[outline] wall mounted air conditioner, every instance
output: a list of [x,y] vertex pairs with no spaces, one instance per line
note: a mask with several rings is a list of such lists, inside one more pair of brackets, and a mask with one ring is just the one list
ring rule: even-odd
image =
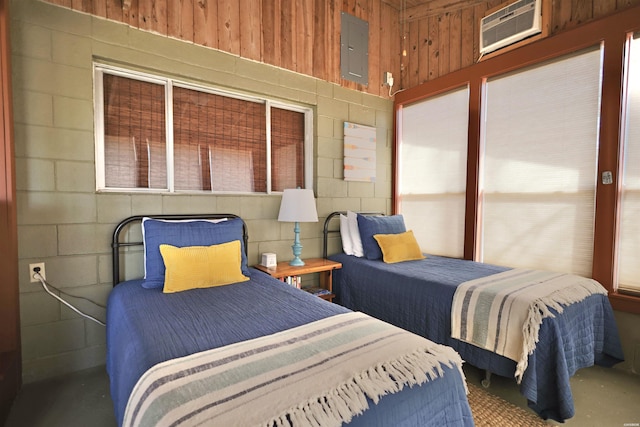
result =
[[526,38],[542,31],[541,6],[542,0],[519,0],[488,15],[481,19],[480,30],[480,54],[483,55]]

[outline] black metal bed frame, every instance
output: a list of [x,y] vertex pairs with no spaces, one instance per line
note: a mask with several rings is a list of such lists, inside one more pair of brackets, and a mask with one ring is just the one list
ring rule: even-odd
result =
[[157,215],[136,215],[124,219],[115,227],[112,238],[112,279],[114,288],[120,281],[120,252],[121,248],[139,246],[144,246],[142,241],[133,242],[121,241],[121,234],[129,224],[137,222],[142,223],[143,218],[147,218],[169,220],[205,220],[222,219],[227,218],[232,219],[237,218],[241,220],[243,224],[243,237],[245,252],[248,256],[248,230],[246,224],[242,218],[234,214],[161,214]]

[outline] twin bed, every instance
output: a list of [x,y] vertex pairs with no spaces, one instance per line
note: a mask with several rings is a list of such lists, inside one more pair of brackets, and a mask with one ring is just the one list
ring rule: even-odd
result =
[[[107,368],[118,425],[254,425],[277,426],[325,425],[382,426],[473,425],[459,356],[451,349],[371,317],[328,302],[290,286],[248,266],[246,261],[247,235],[245,223],[235,215],[206,215],[134,217],[125,219],[117,226],[113,236],[113,289],[109,298],[107,312]],[[128,264],[141,259],[144,253],[145,278],[121,281],[120,273],[133,270]]]
[[[334,233],[340,233],[345,250],[344,240],[350,240],[349,232],[345,233],[345,226],[353,229],[353,223],[346,220],[347,212],[334,212],[326,219],[324,229],[324,256],[341,263],[343,267],[334,273],[333,288],[337,303],[350,309],[363,312],[456,350],[465,362],[492,373],[511,378],[516,377],[520,384],[520,391],[527,398],[529,406],[544,419],[551,418],[562,421],[575,415],[569,379],[578,369],[596,364],[610,366],[623,360],[623,356],[613,312],[605,291],[597,282],[582,278],[596,292],[586,293],[570,303],[552,304],[548,307],[536,308],[535,312],[548,311],[532,335],[536,339],[529,354],[525,354],[520,363],[470,342],[469,336],[464,340],[452,338],[453,329],[459,329],[457,321],[453,324],[452,307],[457,304],[469,309],[465,304],[476,298],[455,293],[464,283],[470,289],[490,277],[519,276],[521,272],[504,267],[457,259],[428,255],[424,259],[414,254],[413,259],[402,262],[389,263],[377,256],[367,256],[365,247],[371,243],[371,233],[398,235],[404,231],[404,224],[398,225],[400,216],[375,218],[369,214],[357,216],[359,227],[365,226],[365,235],[360,237],[365,248],[358,256],[341,253],[327,256],[328,244]],[[340,230],[332,225],[340,215]],[[491,329],[483,333],[495,337],[496,331]],[[477,325],[476,318],[471,317],[470,327]],[[504,323],[503,328],[513,328],[513,324]]]
[[[497,266],[430,255],[425,257],[395,238],[405,235],[396,215],[388,233],[376,236],[384,260],[401,252],[400,262],[387,263],[379,259],[338,253],[327,257],[342,263],[342,269],[334,272],[334,292],[340,305],[333,304],[281,282],[247,265],[247,229],[242,219],[232,214],[129,217],[116,226],[113,237],[113,284],[107,307],[107,367],[118,425],[254,425],[277,426],[329,425],[376,426],[473,425],[461,360],[499,375],[517,378],[530,407],[542,417],[564,421],[575,414],[569,379],[578,369],[596,364],[611,366],[623,359],[615,320],[605,292],[594,292],[573,303],[550,305],[533,334],[537,340],[523,364],[472,343],[469,337],[452,338],[452,331],[461,328],[451,309],[459,302],[469,312],[473,298],[459,299],[455,290],[502,275],[519,276],[520,272]],[[144,257],[145,278],[120,281],[121,272],[133,270],[129,264]],[[331,233],[329,224],[342,213],[334,211],[325,222],[325,258]],[[463,330],[476,328],[474,314]],[[480,335],[493,337],[496,331],[486,330]]]

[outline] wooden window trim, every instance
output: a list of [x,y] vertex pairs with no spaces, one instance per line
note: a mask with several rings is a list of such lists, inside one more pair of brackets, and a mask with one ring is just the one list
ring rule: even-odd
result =
[[[621,148],[620,131],[620,114],[622,102],[622,85],[624,49],[627,34],[640,29],[640,6],[636,6],[558,34],[482,61],[474,65],[446,75],[397,94],[394,101],[394,111],[397,117],[398,110],[403,105],[468,84],[470,88],[470,104],[466,210],[465,219],[465,259],[474,259],[477,252],[478,196],[478,168],[480,153],[481,94],[484,82],[488,78],[533,65],[596,45],[604,42],[603,77],[598,162],[598,177],[605,171],[613,171],[613,185],[604,185],[599,178],[597,186],[592,277],[600,282],[609,292],[610,301],[615,309],[640,314],[640,298],[618,293],[615,289],[615,247],[616,225],[619,206],[618,196]],[[398,175],[396,164],[397,154],[394,149],[393,180],[393,207],[397,212],[396,186]]]

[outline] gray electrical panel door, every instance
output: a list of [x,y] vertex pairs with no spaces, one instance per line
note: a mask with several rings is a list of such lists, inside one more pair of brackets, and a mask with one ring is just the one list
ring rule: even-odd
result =
[[361,84],[368,85],[368,22],[346,13],[342,12],[341,17],[341,77]]

